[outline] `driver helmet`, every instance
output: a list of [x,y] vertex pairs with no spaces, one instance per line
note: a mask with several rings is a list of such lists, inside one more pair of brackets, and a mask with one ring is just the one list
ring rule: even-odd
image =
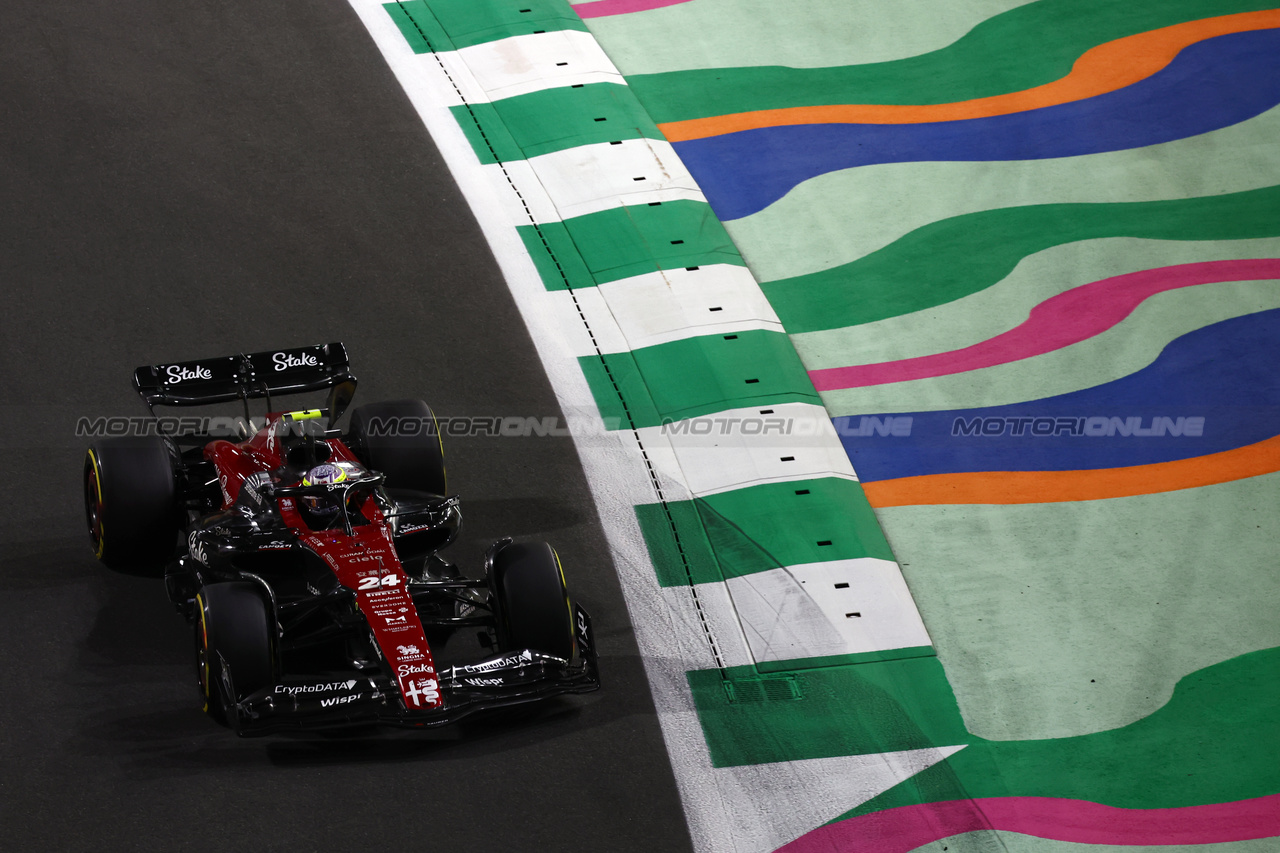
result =
[[[335,493],[320,495],[302,495],[299,503],[308,526],[316,530],[327,529],[333,525],[340,512],[341,496]],[[346,479],[347,475],[343,469],[335,465],[326,463],[311,468],[301,481],[303,486],[323,485],[341,483]]]

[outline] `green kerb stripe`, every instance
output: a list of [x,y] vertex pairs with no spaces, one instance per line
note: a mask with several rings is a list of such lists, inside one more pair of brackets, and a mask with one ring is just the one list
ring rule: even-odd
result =
[[[622,427],[658,426],[665,420],[678,420],[747,406],[802,402],[822,405],[787,335],[777,332],[754,330],[731,334],[700,336],[621,353],[579,358],[602,416],[618,418]],[[620,392],[630,410],[630,423],[619,399]]]
[[[421,53],[464,48],[515,36],[571,30],[586,32],[587,28],[565,0],[447,0],[431,0],[429,11],[425,0],[405,0],[405,2],[385,4],[385,8],[398,23],[415,52]],[[407,28],[398,16],[405,13],[426,30],[421,15],[432,18],[432,29],[427,31],[428,45],[417,35],[412,35],[413,26]]]
[[450,107],[450,110],[482,164],[517,161],[527,158],[519,144],[513,137],[510,129],[502,120],[492,103],[479,103]]
[[[644,504],[634,508],[661,586],[669,587],[695,583],[711,583],[783,567],[835,560],[868,557],[893,561],[894,557],[859,483],[841,478],[819,478],[808,480],[757,485],[687,501],[658,504]],[[678,548],[671,529],[673,523],[680,543]]]
[[560,222],[551,222],[536,226],[518,226],[517,230],[537,269],[546,289],[555,290],[573,289],[594,286],[597,282],[585,265],[564,223]]
[[799,671],[760,678],[754,666],[732,667],[725,670],[699,670],[686,673],[714,767],[722,767],[886,752],[964,744],[972,738],[966,731],[949,684],[937,658],[930,656]]
[[[666,269],[678,269],[714,264],[746,266],[724,229],[706,202],[681,200],[619,207],[565,220],[562,226],[571,243],[571,250],[589,270],[592,282],[600,284]],[[550,290],[565,289],[559,274],[553,277],[543,276],[544,285]],[[519,226],[527,246],[540,245],[541,240],[526,234],[534,226]],[[570,262],[558,257],[562,266]]]
[[406,0],[402,2],[385,4],[384,7],[403,35],[413,51],[419,53],[443,52],[453,50],[454,45],[424,0]]
[[496,101],[481,108],[459,106],[451,109],[484,164],[496,162],[487,144],[481,139],[475,126],[477,118],[489,138],[498,132],[510,139],[513,149],[497,151],[501,161],[524,159],[589,144],[600,144],[642,138],[662,140],[662,136],[627,86],[613,83],[595,83],[576,86],[563,86]]

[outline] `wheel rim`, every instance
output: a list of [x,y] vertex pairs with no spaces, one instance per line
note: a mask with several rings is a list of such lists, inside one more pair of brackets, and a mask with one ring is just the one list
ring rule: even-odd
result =
[[97,557],[101,559],[104,544],[102,516],[103,506],[97,460],[95,455],[90,451],[86,467],[84,483],[86,515],[92,546]]

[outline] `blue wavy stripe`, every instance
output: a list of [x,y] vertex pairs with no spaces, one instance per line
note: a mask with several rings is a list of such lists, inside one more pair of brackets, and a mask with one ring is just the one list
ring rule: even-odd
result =
[[894,125],[826,124],[765,128],[676,143],[674,147],[723,221],[753,214],[773,203],[802,181],[832,171],[880,163],[923,161],[983,161],[1057,158],[1141,147],[1193,136],[1244,121],[1280,103],[1280,29],[1229,34],[1188,46],[1162,71],[1134,85],[1093,98],[1010,115],[945,122]]
[[[833,419],[861,481],[944,473],[990,471],[1075,470],[1133,466],[1201,456],[1256,443],[1280,432],[1280,308],[1219,322],[1173,340],[1151,365],[1122,379],[1080,391],[1036,401],[1005,406],[877,416],[878,422],[856,416]],[[1124,436],[1118,428],[1112,436],[1086,434],[1103,430],[1101,421],[1085,422],[1091,418],[1119,418],[1127,426],[1136,417],[1142,430],[1153,428],[1153,418],[1203,418],[1203,435]],[[905,423],[886,419],[911,417],[909,436],[880,435],[894,425],[905,433]],[[993,435],[965,434],[977,421],[987,424]],[[1033,430],[1043,433],[1050,420],[1057,434],[1033,435]],[[865,437],[843,434],[859,429],[873,433]]]

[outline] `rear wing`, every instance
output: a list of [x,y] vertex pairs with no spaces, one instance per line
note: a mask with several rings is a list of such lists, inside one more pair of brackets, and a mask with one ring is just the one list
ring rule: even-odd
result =
[[353,398],[357,381],[350,371],[346,350],[341,342],[300,348],[275,350],[191,361],[138,367],[134,374],[134,385],[154,416],[154,406],[194,406],[241,400],[248,408],[248,400],[266,398],[270,410],[272,395],[283,396],[330,389],[327,408],[331,423],[335,423]]

